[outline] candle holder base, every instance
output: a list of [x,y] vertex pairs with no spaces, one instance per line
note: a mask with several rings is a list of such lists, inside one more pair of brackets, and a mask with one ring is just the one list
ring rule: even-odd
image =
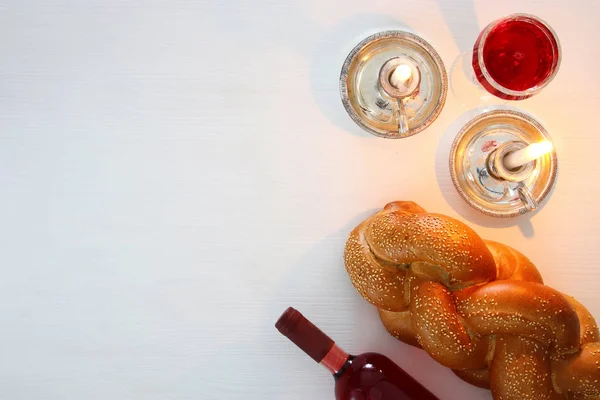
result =
[[[347,58],[343,66],[340,78],[340,89],[342,101],[350,117],[361,127],[372,134],[386,138],[403,138],[419,133],[430,125],[438,116],[442,109],[446,99],[448,88],[448,79],[444,65],[439,55],[430,44],[418,36],[404,31],[384,31],[366,38],[355,47]],[[380,75],[383,67],[391,60],[398,58],[411,63],[411,68],[416,68],[420,79],[417,88],[406,97],[394,98],[390,93],[391,88],[384,90],[380,82]]]
[[555,184],[557,173],[557,158],[555,150],[532,162],[515,170],[508,170],[501,164],[504,154],[521,148],[529,144],[546,140],[551,141],[550,136],[540,123],[526,114],[511,110],[494,110],[477,116],[463,127],[454,141],[450,154],[450,172],[454,186],[465,201],[474,208],[487,215],[497,217],[514,217],[536,209],[549,193]]

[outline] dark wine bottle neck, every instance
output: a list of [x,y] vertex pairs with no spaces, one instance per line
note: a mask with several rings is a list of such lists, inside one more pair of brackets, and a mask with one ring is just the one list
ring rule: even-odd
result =
[[[326,362],[323,364],[334,373],[338,371],[349,356],[336,346],[333,340],[324,333],[307,319],[298,311],[290,307],[284,312],[275,325],[278,330],[318,363]],[[339,361],[344,358],[343,362]]]

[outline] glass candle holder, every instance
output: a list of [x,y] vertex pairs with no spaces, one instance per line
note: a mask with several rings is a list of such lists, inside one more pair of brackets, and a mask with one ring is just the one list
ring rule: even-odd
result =
[[360,42],[351,52],[344,63],[340,77],[340,89],[342,101],[350,117],[361,127],[372,134],[386,138],[404,138],[419,133],[430,125],[438,116],[442,109],[446,99],[448,83],[445,67],[439,55],[430,44],[418,36],[404,31],[385,31],[371,36]]
[[558,165],[556,152],[552,150],[538,158],[515,168],[508,168],[505,161],[507,156],[533,143],[551,142],[550,136],[540,123],[526,114],[511,110],[495,110],[481,114],[466,124],[456,137],[451,149],[449,164],[452,181],[459,194],[470,206],[487,215],[497,217],[514,217],[535,210],[550,192],[556,181]]

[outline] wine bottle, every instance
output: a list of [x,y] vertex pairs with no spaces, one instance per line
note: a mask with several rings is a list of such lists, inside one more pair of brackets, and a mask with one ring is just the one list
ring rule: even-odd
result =
[[295,309],[290,307],[281,316],[275,325],[278,330],[318,363],[324,366],[332,373],[335,380],[335,400],[440,400],[387,357],[377,353],[365,353],[355,356],[346,353],[335,344],[333,340],[325,334]]

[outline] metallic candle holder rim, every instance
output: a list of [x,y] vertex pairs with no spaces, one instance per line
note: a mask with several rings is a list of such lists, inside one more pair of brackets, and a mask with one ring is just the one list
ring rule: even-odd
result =
[[[513,211],[508,210],[504,211],[494,210],[486,207],[469,195],[469,194],[461,184],[461,181],[457,175],[456,167],[457,163],[457,151],[465,136],[478,124],[487,119],[493,119],[497,117],[505,117],[511,119],[518,120],[533,127],[537,133],[543,138],[552,142],[552,140],[546,129],[535,119],[529,115],[519,111],[507,109],[500,109],[482,113],[472,119],[463,126],[455,138],[450,151],[449,164],[450,173],[453,184],[455,188],[463,200],[473,208],[490,217],[509,218],[519,216],[532,211],[525,203]],[[547,178],[538,194],[534,198],[537,203],[541,204],[545,198],[549,195],[556,182],[558,171],[558,162],[555,150],[552,150],[552,152],[546,155],[549,158]],[[538,163],[538,159],[532,162]]]
[[[441,57],[431,44],[419,36],[410,32],[399,30],[386,30],[374,34],[367,37],[358,43],[347,56],[342,67],[339,82],[340,95],[345,109],[353,121],[364,130],[376,136],[390,139],[398,139],[412,136],[419,133],[428,127],[437,119],[443,108],[447,97],[449,83],[446,69]],[[366,124],[351,104],[347,85],[350,69],[357,55],[364,47],[373,42],[389,38],[399,38],[411,41],[422,47],[430,55],[441,75],[441,91],[438,103],[428,117],[420,124],[414,127],[410,128],[409,133],[403,136],[395,134],[390,134],[389,130],[382,129]]]
[[489,154],[487,162],[488,169],[491,175],[499,179],[503,179],[512,182],[520,182],[526,180],[532,173],[537,162],[537,160],[533,161],[521,166],[515,170],[509,170],[504,164],[504,158],[512,152],[523,149],[528,145],[522,141],[507,141],[498,147]]

